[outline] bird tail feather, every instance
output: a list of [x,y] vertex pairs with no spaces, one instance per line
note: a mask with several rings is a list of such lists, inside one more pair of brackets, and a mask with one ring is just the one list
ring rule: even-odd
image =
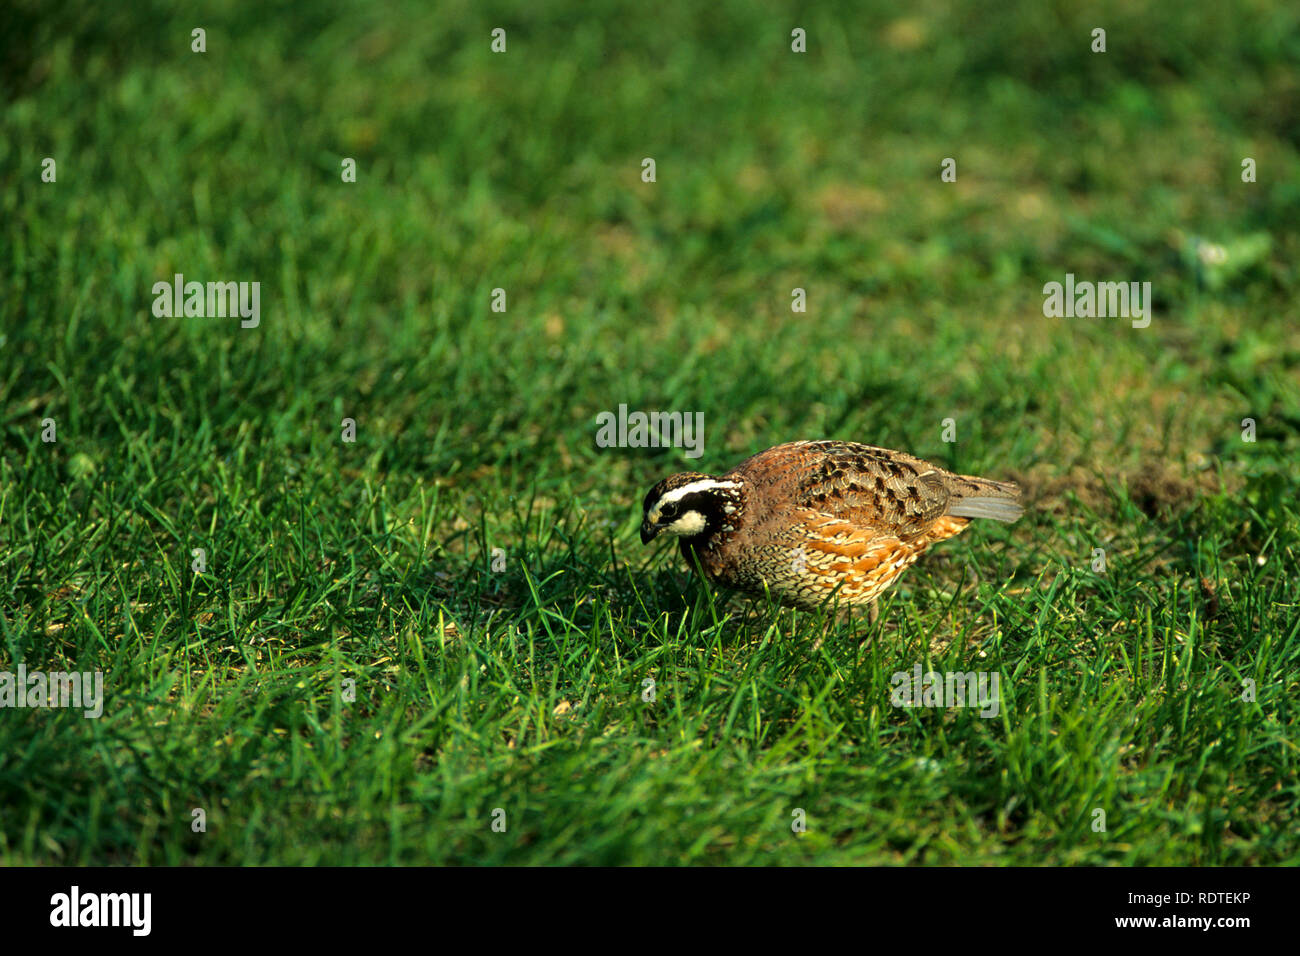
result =
[[957,492],[948,510],[949,514],[957,517],[984,518],[1010,523],[1022,516],[1024,509],[1017,499],[1021,493],[1017,485],[968,476],[958,476],[958,488],[953,490]]

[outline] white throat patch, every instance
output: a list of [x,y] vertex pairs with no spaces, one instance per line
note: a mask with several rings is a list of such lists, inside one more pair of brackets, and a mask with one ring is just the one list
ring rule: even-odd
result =
[[706,519],[699,511],[691,510],[682,515],[670,524],[666,526],[665,530],[680,537],[689,537],[698,534],[706,528]]

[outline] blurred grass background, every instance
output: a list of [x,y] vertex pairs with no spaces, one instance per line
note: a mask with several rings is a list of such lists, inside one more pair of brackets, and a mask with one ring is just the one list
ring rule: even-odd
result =
[[[1300,10],[1286,3],[890,4],[354,3],[89,4],[19,0],[0,12],[0,350],[0,661],[106,671],[106,717],[0,711],[0,859],[9,862],[942,862],[1229,863],[1294,861],[1300,335],[1295,301],[1300,257]],[[641,494],[662,475],[687,467],[719,472],[760,448],[798,437],[839,437],[905,449],[955,469],[1022,481],[1034,510],[1017,526],[969,533],[907,574],[865,649],[845,636],[811,652],[817,622],[782,614],[747,618],[687,580],[674,554],[647,555],[634,538]],[[888,709],[888,674],[919,662],[1003,672],[1004,718]],[[1070,271],[1083,280],[1151,281],[1158,311],[1144,331],[1121,319],[1044,319],[1041,287]],[[621,405],[705,412],[706,453],[595,447],[595,414]],[[152,284],[179,272],[199,281],[261,281],[262,322],[151,316]],[[796,839],[788,821],[798,805],[816,822]],[[191,833],[190,808],[208,807],[210,831]],[[212,570],[190,573],[192,548],[206,548]],[[508,808],[512,830],[490,831],[493,808]],[[790,313],[792,288],[808,290],[808,313]],[[793,27],[808,31],[808,54],[790,52]],[[339,442],[342,418],[357,420],[357,444]],[[638,697],[647,676],[661,687],[654,707]],[[58,445],[39,441],[45,417],[58,422]],[[358,182],[340,182],[342,158],[357,159]],[[507,53],[490,52],[492,28],[507,29]],[[57,159],[58,183],[40,182],[43,158]],[[207,53],[190,52],[192,28],[207,30]],[[1242,157],[1257,160],[1258,182],[1241,182]],[[957,182],[939,181],[944,157],[957,159]],[[642,158],[656,159],[657,183],[640,181]],[[1107,29],[1107,53],[1089,51],[1096,26]],[[1091,830],[1093,808],[1108,810],[1109,832]],[[489,311],[496,287],[507,289],[508,312]],[[956,420],[958,442],[940,441],[942,419]]]

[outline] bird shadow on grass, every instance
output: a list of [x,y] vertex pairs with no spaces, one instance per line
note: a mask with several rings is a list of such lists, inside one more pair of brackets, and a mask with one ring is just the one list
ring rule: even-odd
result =
[[691,572],[675,568],[651,569],[649,560],[634,565],[612,554],[603,562],[556,553],[529,561],[507,560],[494,571],[488,561],[430,562],[404,578],[393,576],[379,582],[386,602],[395,608],[408,607],[432,624],[442,615],[464,633],[510,627],[551,635],[601,633],[631,652],[673,641],[702,642],[722,648],[741,646],[763,640],[764,635],[800,633],[812,644],[818,634],[850,630],[838,627],[833,614],[794,613],[765,598],[752,599],[708,585]]

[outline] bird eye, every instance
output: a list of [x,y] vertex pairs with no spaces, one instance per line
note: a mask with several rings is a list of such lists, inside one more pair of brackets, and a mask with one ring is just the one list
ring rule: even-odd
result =
[[660,510],[661,519],[674,519],[677,515],[677,506],[673,503],[665,503]]

